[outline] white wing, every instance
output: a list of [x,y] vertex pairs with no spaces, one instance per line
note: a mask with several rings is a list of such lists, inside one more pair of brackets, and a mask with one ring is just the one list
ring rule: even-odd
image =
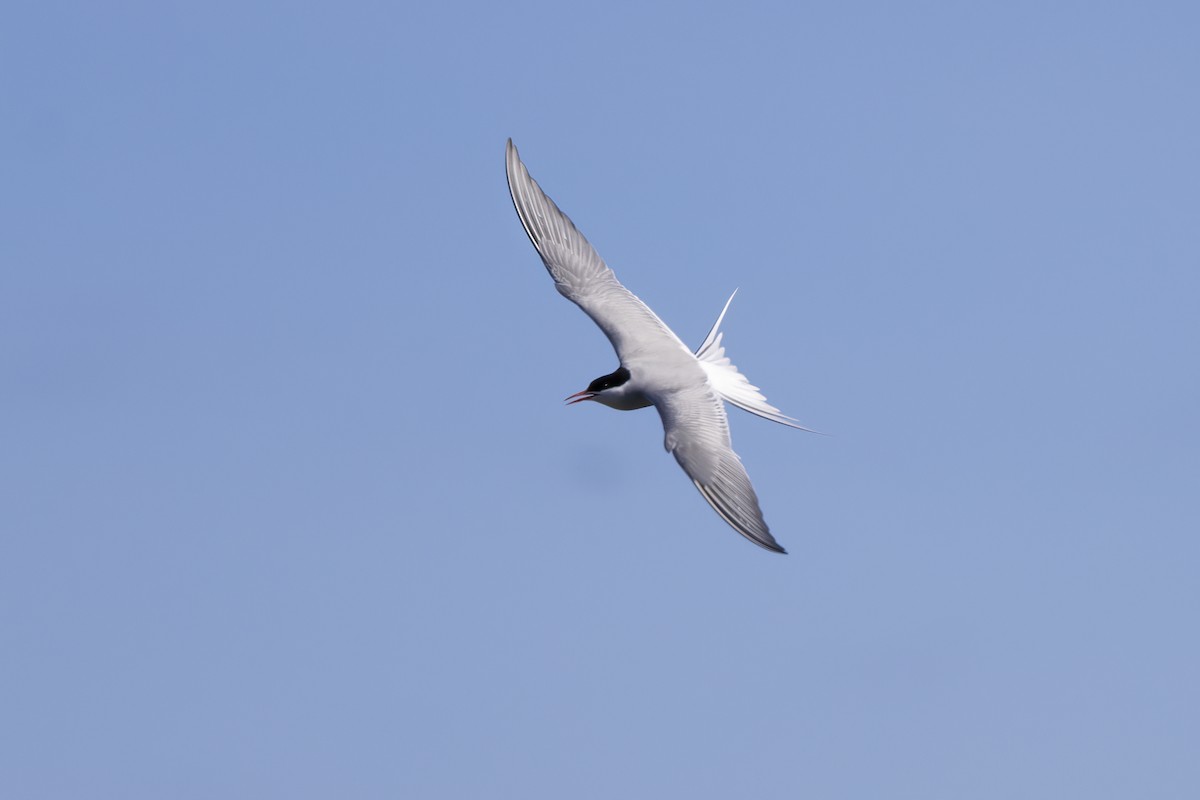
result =
[[701,384],[693,388],[672,392],[655,398],[655,404],[663,421],[666,446],[706,500],[723,519],[739,533],[757,545],[775,552],[786,553],[769,531],[747,473],[731,444],[726,414],[720,397],[706,385]]
[[541,189],[521,161],[516,148],[509,138],[506,151],[506,167],[509,189],[516,210],[526,232],[555,282],[558,291],[581,308],[603,331],[624,364],[629,356],[650,351],[681,348],[691,354],[674,333],[639,299],[621,285],[612,271],[571,221]]

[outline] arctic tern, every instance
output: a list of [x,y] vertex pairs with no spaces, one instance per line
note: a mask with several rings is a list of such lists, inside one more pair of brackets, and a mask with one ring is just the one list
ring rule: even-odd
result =
[[592,400],[617,410],[633,410],[655,405],[663,422],[666,446],[712,508],[737,532],[761,547],[782,554],[787,553],[769,531],[745,468],[732,448],[724,401],[769,420],[807,431],[772,405],[726,357],[720,327],[733,296],[728,301],[700,348],[693,354],[647,305],[626,289],[572,222],[532,179],[510,138],[506,150],[506,167],[509,190],[520,221],[562,295],[576,304],[597,324],[610,341],[621,363],[616,370],[591,382],[587,388],[566,398],[569,404]]

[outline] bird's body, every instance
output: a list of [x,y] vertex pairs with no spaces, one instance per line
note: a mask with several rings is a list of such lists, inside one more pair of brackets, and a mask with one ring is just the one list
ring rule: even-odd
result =
[[666,446],[708,502],[727,523],[752,542],[775,552],[786,552],[773,538],[762,516],[758,500],[738,456],[733,452],[723,400],[753,413],[793,427],[801,427],[772,407],[724,355],[719,327],[729,303],[695,354],[640,300],[623,286],[589,243],[530,176],[510,139],[507,145],[506,162],[509,187],[518,216],[561,293],[584,310],[609,338],[621,363],[617,370],[592,382],[587,389],[567,399],[573,402],[591,400],[622,411],[655,406],[663,420]]

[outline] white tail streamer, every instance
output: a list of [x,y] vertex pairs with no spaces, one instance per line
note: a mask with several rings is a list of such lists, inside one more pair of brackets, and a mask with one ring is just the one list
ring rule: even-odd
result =
[[722,399],[750,413],[787,426],[811,432],[816,432],[800,425],[798,421],[784,414],[768,402],[765,397],[731,361],[726,355],[722,343],[723,333],[719,328],[737,291],[736,288],[702,344],[696,352],[696,356],[704,370],[710,384]]

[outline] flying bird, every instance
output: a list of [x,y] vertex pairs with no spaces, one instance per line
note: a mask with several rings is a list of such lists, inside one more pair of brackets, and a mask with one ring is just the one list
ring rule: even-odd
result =
[[591,382],[586,389],[567,397],[568,405],[590,400],[621,411],[655,406],[664,424],[665,446],[713,509],[736,531],[758,546],[782,554],[786,551],[771,534],[746,471],[732,447],[724,401],[769,420],[807,431],[772,405],[725,356],[720,326],[733,298],[732,294],[701,346],[693,353],[646,304],[624,287],[579,230],[533,180],[509,138],[506,149],[506,167],[509,190],[520,221],[562,295],[576,304],[597,324],[610,341],[621,363],[616,370]]

